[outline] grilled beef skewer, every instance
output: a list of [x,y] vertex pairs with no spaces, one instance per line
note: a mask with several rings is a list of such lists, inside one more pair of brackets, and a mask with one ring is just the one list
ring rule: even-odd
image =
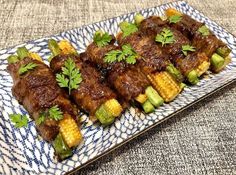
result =
[[174,17],[178,17],[180,19],[174,23],[169,23],[170,26],[180,31],[187,37],[191,40],[192,44],[198,51],[203,52],[210,58],[212,71],[217,72],[218,72],[224,68],[230,61],[229,55],[231,51],[227,46],[225,43],[224,43],[219,39],[206,27],[204,23],[199,22],[189,16],[185,14],[183,14],[174,9],[166,9],[166,14],[169,19]]
[[[71,148],[77,146],[81,142],[82,138],[79,128],[76,121],[77,110],[73,104],[69,101],[68,97],[62,89],[58,86],[55,78],[53,74],[47,65],[43,63],[41,59],[37,54],[33,53],[29,53],[25,47],[17,49],[18,56],[13,56],[13,55],[8,58],[8,65],[7,69],[13,79],[13,83],[12,92],[13,96],[17,99],[19,103],[23,105],[28,112],[30,116],[36,123],[36,129],[43,139],[49,142],[52,142],[55,149],[55,152],[59,159],[61,160],[73,154]],[[30,65],[33,66],[28,70],[24,68]],[[54,115],[50,114],[54,111]],[[55,114],[55,110],[57,111]]]
[[[156,16],[152,16],[139,22],[139,31],[145,36],[149,36],[153,38],[161,49],[164,52],[170,56],[171,61],[181,72],[188,80],[190,83],[195,84],[198,82],[198,77],[199,77],[205,72],[208,70],[210,63],[208,58],[204,52],[190,52],[184,51],[185,47],[187,47],[187,49],[191,49],[191,51],[195,51],[195,48],[191,46],[191,41],[179,31],[167,25],[168,23],[167,21],[163,21],[160,17]],[[163,35],[166,35],[167,32],[172,38],[172,41],[164,44],[159,42],[158,37],[159,37]]]
[[[121,52],[122,48],[118,47],[119,46],[114,45],[115,40],[114,36],[110,36],[110,40],[105,45],[99,46],[95,41],[90,44],[87,48],[85,54],[86,56],[83,57],[83,61],[92,63],[92,64],[96,65],[99,70],[106,73],[105,75],[108,82],[112,88],[114,88],[124,102],[125,107],[128,103],[135,100],[137,102],[142,105],[145,112],[148,113],[153,111],[155,107],[162,106],[163,100],[158,94],[151,86],[147,78],[135,64],[129,64],[124,61],[115,61],[111,63],[106,63],[105,59],[109,53],[116,52]],[[94,34],[101,36],[108,35],[109,34],[99,31]]]
[[76,68],[80,71],[82,78],[81,82],[77,88],[71,90],[71,94],[70,95],[79,108],[90,114],[89,115],[91,120],[94,121],[99,120],[102,124],[107,125],[111,124],[114,120],[116,116],[117,117],[121,114],[122,108],[116,99],[116,94],[105,84],[101,82],[101,75],[94,67],[87,63],[83,63],[80,57],[70,43],[64,40],[58,43],[54,40],[49,40],[49,46],[54,56],[50,63],[50,67],[55,75],[61,72],[64,72],[63,68],[68,60],[71,59]]

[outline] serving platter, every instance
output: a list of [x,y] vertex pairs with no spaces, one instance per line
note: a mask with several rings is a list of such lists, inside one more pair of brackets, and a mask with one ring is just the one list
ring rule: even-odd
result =
[[56,40],[60,40],[65,39],[71,42],[76,49],[80,52],[84,51],[87,45],[92,41],[93,33],[100,29],[110,33],[115,34],[119,31],[118,24],[122,21],[132,21],[136,12],[130,13],[92,24],[67,31],[58,34],[22,44],[11,48],[0,50],[0,143],[0,173],[7,174],[60,174],[71,173],[78,170],[82,167],[88,164],[118,147],[174,115],[236,80],[236,38],[224,29],[195,9],[183,1],[178,1],[139,11],[145,17],[156,15],[160,16],[164,15],[164,10],[171,7],[191,16],[198,21],[203,22],[212,30],[214,34],[227,44],[232,51],[231,55],[232,61],[223,71],[217,74],[210,73],[200,81],[197,85],[188,87],[172,102],[164,105],[150,114],[145,114],[138,112],[133,108],[129,109],[109,127],[104,127],[97,123],[93,124],[86,115],[81,115],[82,133],[84,136],[84,141],[75,151],[72,157],[59,163],[54,157],[54,151],[52,146],[41,139],[37,135],[34,123],[29,121],[28,127],[17,129],[12,125],[9,118],[9,114],[16,113],[28,114],[25,110],[16,100],[12,95],[11,90],[12,84],[12,80],[10,76],[6,71],[7,62],[6,58],[10,55],[15,53],[17,47],[21,46],[25,46],[31,51],[39,53],[46,63],[50,53],[47,44],[48,40],[52,38]]

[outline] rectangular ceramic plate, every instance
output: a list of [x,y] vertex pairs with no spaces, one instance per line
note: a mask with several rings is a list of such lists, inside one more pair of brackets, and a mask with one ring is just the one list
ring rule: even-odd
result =
[[50,54],[47,44],[48,39],[53,38],[57,40],[66,39],[73,43],[79,52],[82,52],[92,40],[92,35],[96,30],[101,29],[113,34],[118,33],[118,24],[123,20],[132,21],[135,13],[131,13],[67,31],[53,36],[40,39],[33,41],[14,47],[0,51],[0,108],[1,112],[0,123],[0,173],[7,174],[37,174],[41,173],[46,174],[63,174],[67,172],[75,171],[123,144],[147,130],[167,119],[175,114],[232,82],[236,79],[236,38],[231,34],[196,10],[183,1],[179,1],[152,8],[141,10],[140,13],[146,17],[153,15],[157,15],[162,16],[165,8],[173,7],[199,21],[203,22],[222,40],[227,43],[232,50],[232,63],[223,71],[215,75],[211,74],[206,78],[202,79],[196,86],[188,87],[172,102],[164,105],[151,114],[145,115],[141,113],[136,113],[132,107],[124,113],[121,118],[117,119],[113,125],[105,128],[97,124],[92,125],[87,116],[82,116],[82,132],[84,136],[84,142],[75,150],[74,155],[70,158],[61,162],[57,162],[53,157],[54,150],[50,144],[38,139],[34,123],[30,122],[27,128],[16,129],[11,123],[9,118],[9,114],[14,113],[26,113],[25,109],[19,105],[11,93],[12,81],[11,77],[6,71],[7,62],[6,58],[10,55],[15,53],[17,47],[25,45],[29,49],[40,54],[46,62]]

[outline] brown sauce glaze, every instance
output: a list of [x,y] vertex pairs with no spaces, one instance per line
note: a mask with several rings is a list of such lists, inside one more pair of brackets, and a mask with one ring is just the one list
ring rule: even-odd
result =
[[[7,69],[13,79],[13,83],[12,92],[15,97],[19,102],[19,103],[23,105],[30,115],[33,120],[37,120],[41,112],[45,112],[49,108],[57,104],[62,111],[62,112],[70,114],[72,117],[76,118],[77,112],[73,105],[69,100],[68,97],[62,89],[58,86],[54,76],[49,67],[42,62],[35,60],[30,59],[32,58],[26,58],[21,60],[16,63],[8,65]],[[59,131],[58,122],[54,120],[50,119],[46,119],[46,121],[39,125],[36,125],[37,131],[38,129],[40,135],[47,141],[52,141],[57,135]],[[18,71],[21,65],[24,65],[32,62],[38,65],[34,69],[29,71],[22,75],[18,75]]]
[[105,102],[110,99],[115,98],[116,98],[116,95],[106,84],[102,83],[101,78],[101,74],[94,67],[87,63],[82,61],[79,56],[73,55],[58,55],[51,60],[50,66],[54,73],[57,73],[61,71],[62,66],[64,66],[64,62],[69,58],[73,59],[75,63],[77,68],[79,68],[82,77],[82,81],[79,86],[78,89],[75,89],[71,91],[71,96],[75,102],[78,106],[80,108],[86,112],[93,116],[98,108]]

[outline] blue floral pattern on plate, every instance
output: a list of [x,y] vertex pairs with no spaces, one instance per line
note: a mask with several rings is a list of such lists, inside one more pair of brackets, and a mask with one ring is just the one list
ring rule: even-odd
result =
[[7,174],[48,174],[63,174],[82,166],[101,156],[148,129],[170,117],[174,114],[206,96],[218,89],[228,84],[236,79],[236,38],[225,30],[183,1],[180,1],[166,4],[156,7],[143,10],[139,12],[146,17],[153,15],[164,15],[163,11],[169,7],[173,7],[184,13],[188,14],[197,20],[203,22],[221,39],[232,49],[232,62],[228,65],[226,69],[218,74],[213,74],[209,73],[208,76],[201,80],[196,86],[188,87],[172,102],[161,107],[151,114],[145,115],[142,113],[137,113],[133,107],[127,110],[120,118],[116,120],[114,124],[105,128],[98,124],[93,125],[86,115],[81,116],[82,128],[82,132],[84,136],[84,142],[74,151],[74,155],[70,158],[61,162],[57,162],[54,158],[54,151],[51,145],[39,139],[36,132],[34,123],[30,122],[27,128],[16,129],[11,123],[9,118],[9,114],[14,113],[19,113],[26,114],[25,109],[16,101],[11,92],[12,80],[10,76],[6,71],[7,62],[6,58],[10,55],[15,53],[17,47],[21,46],[25,46],[32,51],[37,52],[46,61],[50,54],[47,44],[48,39],[52,38],[57,40],[66,39],[70,41],[73,45],[80,52],[84,51],[87,45],[91,42],[93,33],[97,30],[101,29],[114,34],[118,32],[118,24],[123,20],[132,21],[135,13],[131,13],[71,30],[49,37],[27,42],[27,43],[6,49],[0,51],[0,115],[0,173]]

